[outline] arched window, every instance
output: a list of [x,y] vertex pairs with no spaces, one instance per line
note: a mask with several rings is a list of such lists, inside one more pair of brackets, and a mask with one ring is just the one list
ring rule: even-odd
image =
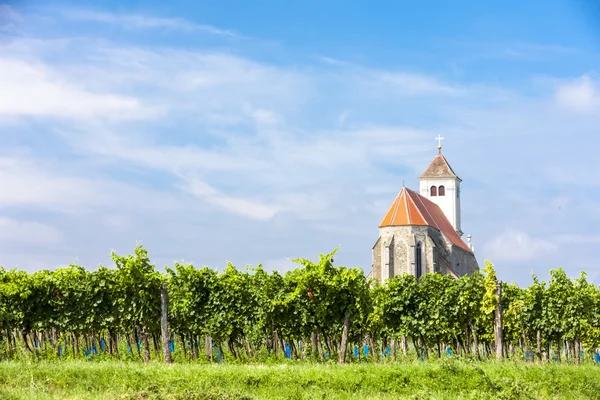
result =
[[439,186],[438,192],[439,196],[445,196],[445,188],[442,184],[442,186]]
[[421,243],[417,243],[416,247],[415,248],[415,275],[417,279],[421,277],[422,275],[422,258]]
[[430,196],[437,196],[437,190],[436,186],[431,186],[430,191]]

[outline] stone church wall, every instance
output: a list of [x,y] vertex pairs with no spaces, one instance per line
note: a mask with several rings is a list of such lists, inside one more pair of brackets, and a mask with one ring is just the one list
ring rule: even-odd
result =
[[375,257],[378,260],[374,261],[374,270],[377,269],[378,281],[381,282],[383,277],[388,276],[381,271],[385,268],[386,260],[383,260],[383,246],[391,242],[393,237],[393,248],[390,248],[393,259],[393,275],[396,276],[408,272],[407,263],[413,262],[410,258],[410,248],[409,241],[412,239],[411,226],[405,226],[401,227],[386,227],[380,229],[380,238],[378,246],[379,248]]
[[373,247],[373,255],[372,276],[377,282],[381,282],[381,269],[382,243],[382,239],[380,236]]
[[[443,273],[445,269],[439,262],[439,258],[442,258],[446,260],[450,260],[451,254],[447,242],[441,232],[433,228],[429,227],[428,233],[431,241],[435,244],[437,255],[437,260],[439,271]],[[433,265],[433,248],[432,250],[432,267]]]
[[[446,269],[439,262],[440,256],[449,262],[456,273],[460,275],[471,274],[479,268],[473,255],[451,244],[442,233],[432,227],[424,226],[395,226],[380,228],[380,236],[373,248],[373,255],[372,276],[381,284],[388,276],[388,271],[382,270],[387,267],[387,260],[383,259],[385,254],[384,247],[393,244],[390,248],[391,261],[393,276],[405,274],[415,275],[415,246],[420,241],[422,248],[422,273],[438,272],[447,273]],[[439,270],[434,269],[436,262]]]
[[453,261],[452,265],[457,274],[462,275],[472,274],[479,269],[476,259],[474,255],[462,249],[455,246],[453,249]]
[[402,275],[407,272],[407,265],[409,262],[409,245],[407,241],[407,235],[405,230],[401,230],[394,233],[394,238],[395,246],[394,257],[395,261],[394,266],[394,276]]

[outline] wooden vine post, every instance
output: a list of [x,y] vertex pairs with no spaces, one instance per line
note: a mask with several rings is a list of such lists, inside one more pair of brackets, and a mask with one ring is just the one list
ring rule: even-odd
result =
[[501,305],[502,297],[502,281],[497,280],[496,285],[496,291],[497,303],[495,319],[495,333],[496,353],[496,357],[499,361],[503,359],[503,339],[502,316],[502,303]]
[[341,341],[339,346],[338,355],[338,364],[344,364],[346,359],[346,355],[348,343],[349,331],[351,323],[351,315],[349,309],[345,314],[344,323]]
[[163,283],[161,286],[161,332],[164,361],[166,363],[172,363],[171,357],[169,337],[168,328],[168,293],[166,284]]

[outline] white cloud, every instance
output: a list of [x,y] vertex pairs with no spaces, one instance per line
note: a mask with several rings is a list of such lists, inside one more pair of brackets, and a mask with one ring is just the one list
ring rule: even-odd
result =
[[268,272],[277,271],[282,274],[285,274],[285,272],[290,271],[294,269],[299,267],[299,264],[293,262],[291,257],[284,257],[286,258],[271,259],[266,261],[262,263],[264,270]]
[[449,95],[454,96],[468,93],[467,88],[457,85],[452,85],[445,82],[438,78],[424,74],[393,69],[387,70],[379,70],[366,68],[349,62],[325,56],[316,56],[315,58],[327,64],[338,68],[352,75],[354,80],[363,80],[362,84],[371,85],[381,84],[386,87],[400,93],[413,95],[418,94],[428,94]]
[[600,109],[600,94],[596,82],[588,75],[584,75],[572,81],[559,86],[556,91],[555,96],[557,103],[565,108],[583,112],[590,111],[596,111]]
[[411,73],[399,72],[382,72],[374,75],[378,79],[387,84],[391,84],[405,92],[412,94],[417,93],[426,93],[450,95],[456,95],[465,93],[465,89],[457,86],[452,86],[445,84],[434,78],[429,76]]
[[183,187],[187,191],[196,197],[227,211],[257,220],[264,220],[272,218],[277,212],[282,211],[281,207],[268,205],[242,198],[238,198],[226,195],[204,182],[196,178],[190,178]]
[[63,236],[59,230],[51,226],[34,221],[25,221],[2,217],[0,217],[0,240],[4,249],[8,245],[46,245],[59,243],[63,241]]
[[338,117],[337,123],[339,127],[343,127],[351,113],[348,111],[343,111]]
[[72,84],[62,77],[57,76],[48,68],[42,64],[36,64],[17,59],[5,58],[0,58],[0,87],[2,87],[2,96],[0,96],[0,116],[39,116],[68,118],[111,117],[139,117],[149,114],[137,99],[111,94],[93,93],[84,89],[79,85]]
[[264,125],[276,125],[281,122],[281,118],[274,112],[270,110],[261,109],[257,109],[250,112],[253,118],[257,124]]
[[209,25],[198,24],[181,18],[169,18],[155,17],[146,15],[124,14],[111,13],[98,11],[80,10],[71,9],[69,10],[63,10],[63,16],[71,20],[103,23],[117,25],[125,29],[159,29],[174,30],[188,32],[196,32],[200,31],[211,34],[232,37],[241,37],[232,31],[220,29]]
[[564,235],[559,235],[554,238],[554,241],[561,244],[568,245],[581,245],[596,244],[600,244],[600,235],[596,235],[592,234],[588,235],[582,234],[562,234]]
[[131,218],[126,214],[115,212],[114,214],[110,214],[105,216],[103,220],[103,224],[107,227],[117,230],[123,230],[131,227]]
[[469,57],[478,57],[490,59],[506,59],[520,61],[539,60],[576,54],[581,52],[579,48],[550,44],[538,43],[516,42],[497,42],[486,40],[478,40],[474,39],[464,40],[450,40],[459,50],[466,50]]
[[[175,206],[174,199],[171,195],[157,191],[140,189],[132,185],[108,179],[95,179],[84,176],[78,176],[77,173],[84,173],[87,169],[70,163],[70,168],[54,162],[41,162],[22,156],[17,158],[0,158],[0,180],[2,187],[0,194],[0,207],[32,210],[50,210],[66,213],[86,214],[92,211],[119,206],[132,212],[152,212],[163,209],[169,209]],[[76,172],[68,171],[72,167]]]
[[481,255],[494,261],[527,261],[544,258],[549,254],[557,250],[557,246],[551,242],[543,239],[534,237],[524,232],[512,229],[508,229],[485,244],[484,251]]

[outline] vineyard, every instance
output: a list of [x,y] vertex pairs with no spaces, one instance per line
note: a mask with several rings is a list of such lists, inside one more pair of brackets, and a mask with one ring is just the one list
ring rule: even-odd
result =
[[28,357],[47,360],[110,359],[179,362],[215,362],[253,363],[282,359],[345,363],[402,359],[429,360],[450,357],[480,360],[498,358],[540,363],[592,363],[600,361],[600,288],[587,281],[585,274],[576,279],[569,278],[562,269],[552,270],[549,282],[541,282],[534,275],[532,284],[526,288],[497,280],[493,265],[487,261],[484,272],[458,279],[437,274],[427,274],[418,280],[408,275],[394,277],[384,285],[373,285],[358,268],[334,266],[335,251],[314,262],[304,259],[295,260],[300,266],[284,275],[264,271],[261,266],[240,270],[229,264],[223,273],[178,262],[163,273],[156,270],[144,248],[139,245],[131,255],[111,254],[116,268],[99,267],[92,272],[80,266],[33,272],[0,269],[0,358],[7,360]]

